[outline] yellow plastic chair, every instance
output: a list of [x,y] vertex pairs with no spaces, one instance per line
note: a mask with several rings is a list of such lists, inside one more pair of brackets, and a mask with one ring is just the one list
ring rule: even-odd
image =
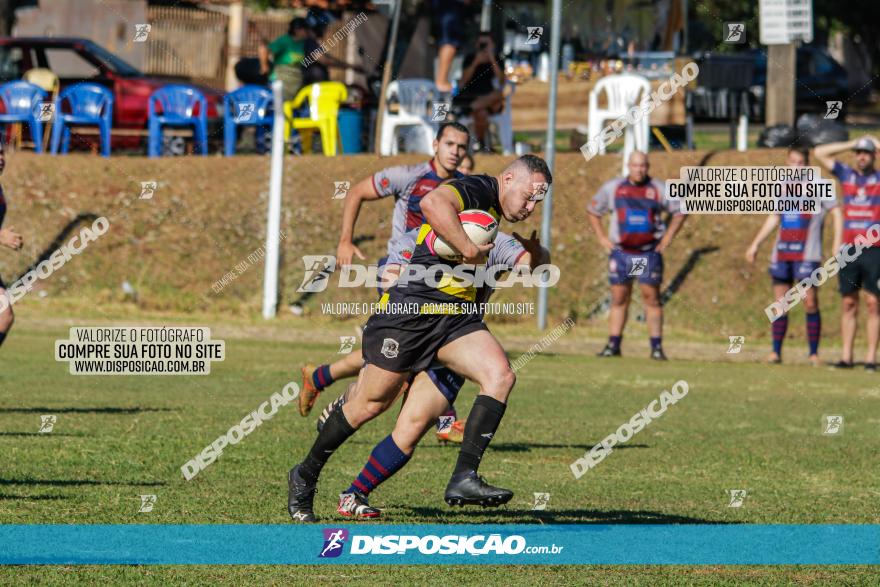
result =
[[[45,68],[32,68],[23,74],[22,79],[39,87],[49,94],[49,101],[54,104],[59,92],[60,86],[60,81],[57,75],[49,69]],[[48,143],[52,128],[52,123],[47,123],[44,128],[44,136],[42,140],[43,151],[47,151]],[[20,140],[20,131],[17,138]]]
[[[285,140],[289,141],[292,130],[298,130],[303,137],[303,152],[311,152],[311,139],[313,131],[318,130],[320,133],[324,156],[333,156],[337,154],[337,148],[341,149],[341,139],[338,126],[338,114],[341,103],[347,99],[347,90],[344,84],[337,82],[321,82],[306,86],[299,91],[294,99],[284,103],[283,107],[285,118]],[[309,102],[310,114],[308,118],[294,118],[293,114],[295,109],[300,108],[307,99]]]

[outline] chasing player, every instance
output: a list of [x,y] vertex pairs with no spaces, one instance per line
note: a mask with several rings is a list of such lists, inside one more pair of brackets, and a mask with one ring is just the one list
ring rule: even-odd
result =
[[[14,317],[11,300],[6,291],[5,285],[0,276],[0,345],[1,347],[12,326],[14,321]],[[2,188],[0,185],[0,245],[15,251],[21,250],[23,243],[22,236],[14,231],[14,229],[2,229],[3,221],[6,213],[7,207]],[[2,174],[5,168],[5,151],[2,143],[0,143],[0,174]]]
[[[377,518],[382,512],[368,503],[369,494],[378,486],[404,467],[411,458],[417,444],[431,426],[446,415],[454,403],[463,382],[461,377],[451,380],[439,379],[435,376],[436,370],[428,369],[417,374],[406,392],[405,400],[392,433],[376,445],[359,475],[355,477],[347,490],[340,494],[337,512],[346,517]],[[534,231],[528,240],[514,232],[512,236],[499,232],[494,242],[495,246],[489,253],[487,266],[511,270],[517,267],[527,267],[533,270],[540,265],[550,262],[549,251],[541,246]],[[480,287],[476,300],[478,304],[487,302],[492,292],[491,286]],[[348,393],[352,397],[356,391],[353,385]],[[411,243],[415,242],[414,234]]]
[[[783,213],[769,215],[744,255],[749,263],[754,263],[760,245],[775,229],[779,228],[773,248],[769,272],[772,280],[774,297],[780,300],[794,283],[810,276],[822,262],[822,239],[823,225],[827,212],[831,212],[835,228],[834,242],[840,242],[839,226],[842,222],[842,215],[836,201],[822,200],[818,214]],[[807,289],[804,303],[810,363],[814,366],[820,365],[818,351],[821,334],[821,323],[817,287]],[[771,326],[773,350],[766,361],[772,364],[781,363],[782,348],[788,325],[788,316],[786,312],[774,321]],[[791,167],[809,166],[809,152],[806,148],[793,147],[788,150],[787,165]]]
[[[865,235],[868,228],[880,221],[880,173],[875,168],[878,141],[873,137],[863,137],[856,140],[826,144],[815,148],[814,154],[819,163],[828,169],[839,180],[842,190],[842,239],[835,243],[835,252],[840,251],[841,245],[852,251],[856,236]],[[853,368],[853,348],[856,331],[860,289],[864,289],[868,317],[867,326],[868,346],[865,361],[865,369],[876,372],[876,355],[880,333],[880,243],[876,243],[861,252],[855,259],[839,271],[839,287],[842,298],[841,329],[842,347],[842,358],[835,366],[842,368]],[[836,160],[832,156],[850,149],[855,152],[855,168]]]
[[[628,175],[608,181],[601,187],[588,206],[588,216],[590,224],[600,243],[609,254],[609,279],[611,286],[611,302],[608,343],[598,356],[603,357],[616,357],[621,355],[621,342],[632,293],[632,281],[638,277],[650,339],[651,359],[667,360],[662,348],[663,309],[660,300],[660,286],[663,276],[663,253],[680,229],[685,219],[679,210],[679,203],[664,198],[665,188],[662,183],[650,177],[648,155],[635,150],[628,160]],[[608,236],[602,226],[601,217],[612,213]],[[667,229],[662,216],[664,212],[671,214],[672,218]]]
[[[476,474],[482,457],[501,421],[515,377],[503,349],[489,332],[481,317],[468,306],[476,300],[476,288],[454,277],[443,277],[436,287],[422,278],[408,279],[406,283],[397,282],[383,297],[383,307],[390,309],[417,306],[418,313],[382,312],[372,315],[364,331],[363,352],[366,364],[359,377],[353,399],[331,413],[304,461],[289,471],[288,511],[294,521],[314,521],[313,502],[319,476],[330,455],[364,424],[384,412],[392,403],[411,373],[425,370],[435,358],[453,371],[477,383],[480,390],[469,415],[457,463],[444,495],[448,504],[495,506],[508,502],[514,496],[511,491],[489,485]],[[512,222],[526,220],[543,197],[553,178],[544,161],[533,154],[516,159],[496,177],[477,175],[451,181],[438,187],[420,201],[426,223],[420,227],[410,268],[423,265],[427,270],[445,263],[429,249],[425,241],[432,231],[461,253],[465,264],[481,265],[492,245],[476,245],[468,238],[457,214],[466,209],[479,209]],[[460,312],[420,313],[437,303],[463,305]]]

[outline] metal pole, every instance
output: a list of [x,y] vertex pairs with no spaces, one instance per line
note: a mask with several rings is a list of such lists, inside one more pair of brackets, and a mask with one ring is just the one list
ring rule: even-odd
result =
[[[549,110],[545,152],[546,161],[552,173],[554,168],[555,158],[555,142],[558,70],[560,51],[560,28],[562,17],[561,0],[553,0],[551,22],[550,71],[550,93],[548,106]],[[551,227],[553,191],[552,185],[547,193],[543,204],[541,238],[542,245],[551,250]],[[547,287],[540,287],[538,291],[538,329],[545,330],[547,323]]]
[[491,12],[492,4],[493,0],[483,0],[482,7],[480,25],[480,31],[482,32],[491,31]]
[[272,134],[271,164],[266,235],[263,303],[262,314],[265,320],[275,316],[278,296],[279,241],[281,208],[281,198],[283,171],[283,157],[285,148],[284,137],[284,118],[282,96],[282,84],[281,80],[274,80],[272,86],[274,109],[274,116]]
[[384,64],[379,104],[377,113],[374,137],[374,151],[377,155],[381,154],[381,132],[387,100],[386,97],[387,88],[390,82],[391,78],[400,18],[403,0],[396,0],[392,17],[391,29],[386,59]]

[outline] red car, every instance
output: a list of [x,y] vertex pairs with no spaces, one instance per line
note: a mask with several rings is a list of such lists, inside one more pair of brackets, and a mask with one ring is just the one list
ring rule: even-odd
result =
[[[174,83],[186,83],[198,88],[205,96],[208,103],[208,114],[209,136],[213,139],[222,141],[223,93],[211,88],[188,83],[184,80],[150,77],[90,40],[81,38],[23,37],[0,37],[0,83],[20,79],[31,68],[48,68],[59,76],[61,87],[84,81],[97,83],[108,87],[114,94],[113,129],[145,130],[147,126],[148,98],[155,89]],[[145,137],[113,136],[112,148],[133,148],[147,143]]]

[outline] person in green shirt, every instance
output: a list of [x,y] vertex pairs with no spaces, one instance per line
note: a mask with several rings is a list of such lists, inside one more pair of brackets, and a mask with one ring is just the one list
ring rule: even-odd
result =
[[302,73],[301,64],[305,56],[305,41],[308,37],[308,25],[306,19],[297,17],[291,21],[287,33],[280,36],[268,44],[263,40],[259,48],[260,72],[265,75],[270,72],[270,54],[271,56],[271,80],[281,80],[283,84],[283,99],[286,101],[294,99],[302,84]]

